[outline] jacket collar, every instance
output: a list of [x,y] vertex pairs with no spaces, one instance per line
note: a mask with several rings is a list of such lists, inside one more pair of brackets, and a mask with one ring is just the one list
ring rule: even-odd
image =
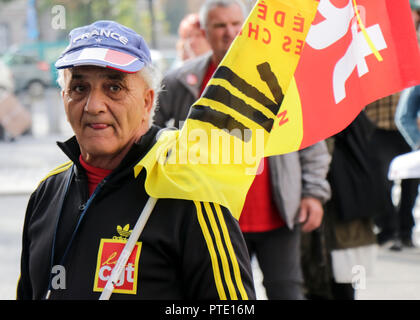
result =
[[176,77],[194,96],[198,98],[199,96],[201,86],[212,56],[212,52],[210,52],[205,54],[190,61],[185,62],[185,64],[180,67],[176,76]]

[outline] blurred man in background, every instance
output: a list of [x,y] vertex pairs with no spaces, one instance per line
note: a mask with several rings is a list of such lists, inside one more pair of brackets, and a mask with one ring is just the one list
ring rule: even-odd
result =
[[199,17],[197,13],[193,13],[187,15],[181,22],[178,29],[179,39],[177,44],[177,48],[178,56],[181,61],[185,61],[202,55],[207,52],[211,49],[208,43],[204,33],[200,26]]
[[187,62],[180,67],[168,73],[162,82],[163,90],[158,98],[158,104],[154,119],[154,123],[160,126],[170,126],[181,127],[180,122],[185,120],[191,106],[200,96],[209,80],[231,45],[236,36],[240,31],[246,15],[245,9],[241,1],[237,0],[219,0],[215,1],[207,1],[201,8],[199,14],[201,28],[207,39],[212,51],[197,58]]

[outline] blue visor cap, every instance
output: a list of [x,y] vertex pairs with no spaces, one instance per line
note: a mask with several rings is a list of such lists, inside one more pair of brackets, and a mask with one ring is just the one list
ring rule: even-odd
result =
[[151,58],[150,51],[144,39],[133,30],[113,21],[98,21],[90,25],[73,29],[69,34],[70,42],[55,64],[56,69],[70,68],[75,66],[92,65],[106,67],[129,73],[133,73],[139,71],[146,65],[151,64]]

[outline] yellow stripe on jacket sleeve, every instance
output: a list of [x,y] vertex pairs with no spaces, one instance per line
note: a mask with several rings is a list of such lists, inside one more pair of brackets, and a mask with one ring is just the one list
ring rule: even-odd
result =
[[214,236],[219,254],[221,258],[224,277],[227,286],[229,291],[230,297],[233,301],[238,299],[235,287],[233,283],[229,267],[230,266],[223,245],[221,237],[214,215],[210,205],[208,202],[204,202],[204,207],[206,211]]
[[227,246],[231,261],[233,266],[234,274],[237,286],[241,294],[243,300],[248,300],[247,292],[246,291],[242,282],[242,279],[239,266],[238,263],[234,249],[232,245],[227,227],[220,206],[221,205],[215,204],[216,213],[221,226],[226,245]]
[[221,277],[220,270],[217,258],[217,256],[211,236],[204,218],[200,202],[194,201],[197,210],[197,214],[198,220],[204,236],[209,252],[211,259],[216,288],[218,293],[221,300],[225,300],[227,299],[225,291],[223,285]]

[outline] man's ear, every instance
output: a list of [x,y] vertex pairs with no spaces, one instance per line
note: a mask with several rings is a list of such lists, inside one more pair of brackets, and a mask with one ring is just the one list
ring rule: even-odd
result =
[[149,117],[154,104],[155,92],[153,89],[147,89],[145,90],[144,99],[144,107],[146,112],[145,113],[145,117]]
[[205,29],[201,28],[200,27],[200,31],[203,37],[206,38],[206,33]]
[[64,99],[66,91],[66,88],[68,77],[71,76],[70,70],[68,69],[64,69],[63,72],[63,76],[62,74],[63,78],[62,79],[64,88],[61,89],[61,97]]

